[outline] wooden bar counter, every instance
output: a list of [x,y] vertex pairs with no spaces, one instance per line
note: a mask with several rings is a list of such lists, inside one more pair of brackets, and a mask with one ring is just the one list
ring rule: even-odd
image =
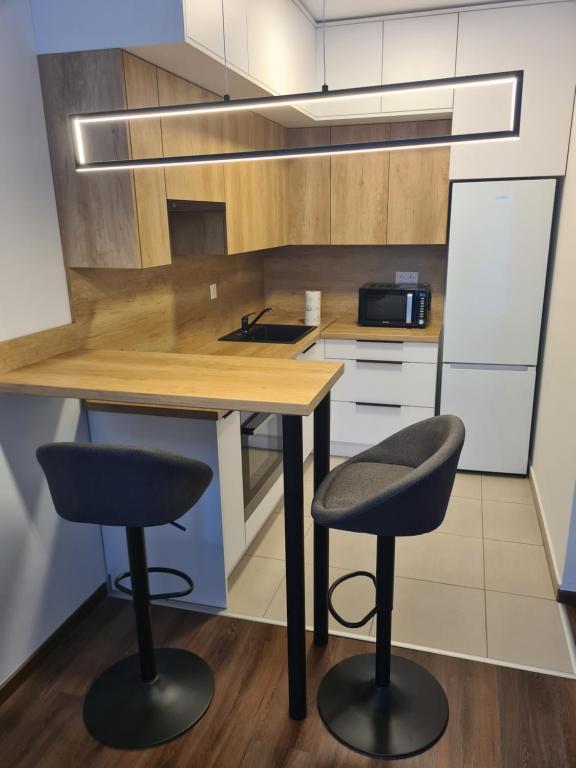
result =
[[297,415],[309,415],[342,375],[343,367],[340,363],[330,362],[173,353],[106,350],[80,350],[49,358],[18,369],[0,373],[0,392],[100,400],[157,405],[186,406],[220,410],[240,410]]

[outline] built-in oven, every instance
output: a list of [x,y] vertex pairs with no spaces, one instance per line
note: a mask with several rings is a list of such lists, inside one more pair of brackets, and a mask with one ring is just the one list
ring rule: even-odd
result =
[[241,412],[241,447],[244,505],[244,518],[246,522],[282,474],[283,466],[282,439],[282,415],[248,412]]

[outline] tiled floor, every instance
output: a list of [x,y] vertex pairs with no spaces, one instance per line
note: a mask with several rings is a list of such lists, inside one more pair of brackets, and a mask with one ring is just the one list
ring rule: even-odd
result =
[[[445,520],[439,530],[425,536],[397,538],[393,638],[395,642],[494,659],[520,665],[568,673],[575,673],[560,606],[554,601],[554,592],[528,481],[524,479],[458,473]],[[228,609],[231,613],[280,621],[285,621],[284,545],[282,507],[270,518],[231,577]],[[330,550],[330,581],[354,569],[375,570],[376,539],[372,536],[332,530]],[[334,594],[336,608],[352,621],[361,618],[374,604],[374,587],[368,579],[359,578],[346,583]],[[310,507],[312,496],[312,467],[305,474],[305,508],[306,602],[307,624],[312,625],[312,568],[313,534]],[[353,633],[375,636],[375,620]],[[347,632],[330,617],[331,629]],[[332,467],[343,459],[332,458]]]

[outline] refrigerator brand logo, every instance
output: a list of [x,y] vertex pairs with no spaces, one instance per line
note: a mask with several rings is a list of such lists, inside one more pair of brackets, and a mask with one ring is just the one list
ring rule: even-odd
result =
[[510,199],[510,195],[504,194],[500,195],[497,195],[495,199],[498,200],[506,200]]

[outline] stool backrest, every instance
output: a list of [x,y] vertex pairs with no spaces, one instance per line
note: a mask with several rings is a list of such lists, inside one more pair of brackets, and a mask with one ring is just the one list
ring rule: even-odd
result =
[[162,525],[176,520],[196,504],[210,483],[213,474],[211,468],[203,462],[158,450],[126,446],[70,443],[53,443],[39,447],[36,456],[45,474],[56,510],[61,517],[74,522],[130,527],[144,527]]

